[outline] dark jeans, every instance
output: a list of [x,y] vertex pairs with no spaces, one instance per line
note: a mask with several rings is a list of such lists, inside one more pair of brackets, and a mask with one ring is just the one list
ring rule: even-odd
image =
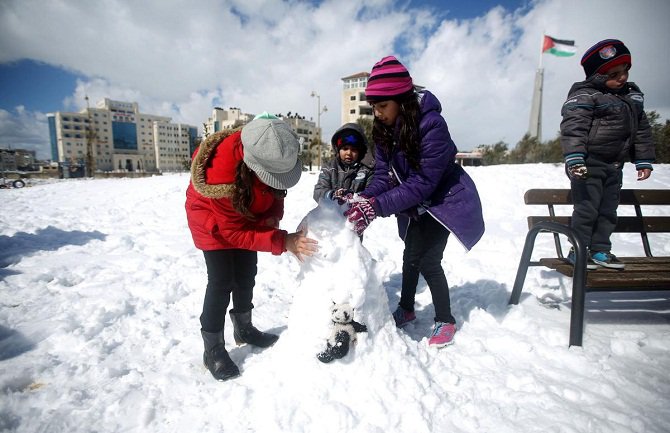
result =
[[605,163],[587,159],[588,178],[581,180],[571,180],[571,187],[574,205],[571,226],[587,247],[594,251],[602,251],[609,252],[611,248],[610,237],[617,223],[617,212],[622,184],[622,164],[616,163]]
[[219,332],[224,328],[225,316],[232,294],[233,312],[247,312],[253,308],[252,300],[257,270],[257,252],[239,249],[204,251],[208,280],[202,311],[200,318],[202,330],[206,332]]
[[419,275],[423,275],[431,292],[435,313],[435,321],[455,323],[455,320],[451,313],[449,289],[444,271],[441,265],[443,254],[450,232],[426,212],[416,220],[411,219],[405,239],[405,247],[403,255],[403,269],[401,295],[399,305],[406,310],[413,311]]

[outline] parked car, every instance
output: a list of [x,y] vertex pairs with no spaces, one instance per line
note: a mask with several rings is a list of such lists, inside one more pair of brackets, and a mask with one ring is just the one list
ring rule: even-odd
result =
[[24,180],[20,179],[13,179],[15,180],[7,179],[3,178],[1,182],[0,183],[0,189],[18,188],[22,188],[26,186],[26,182]]

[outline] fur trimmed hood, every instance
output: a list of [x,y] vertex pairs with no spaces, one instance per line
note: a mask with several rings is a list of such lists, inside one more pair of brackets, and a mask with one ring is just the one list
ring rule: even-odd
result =
[[[204,140],[196,151],[191,164],[191,179],[194,189],[203,196],[211,199],[230,198],[234,189],[235,172],[237,164],[244,157],[240,139],[241,128],[219,131],[211,135]],[[233,137],[236,133],[238,137]]]

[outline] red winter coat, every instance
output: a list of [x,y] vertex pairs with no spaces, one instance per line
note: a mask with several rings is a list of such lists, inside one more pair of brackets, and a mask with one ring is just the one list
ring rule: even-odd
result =
[[277,228],[279,220],[283,217],[284,199],[276,197],[271,188],[255,177],[250,212],[256,216],[256,220],[251,220],[234,209],[231,200],[237,165],[243,158],[243,150],[240,130],[218,132],[208,137],[194,153],[191,171],[191,180],[187,190],[185,207],[189,227],[196,247],[201,250],[238,249],[267,252],[278,255],[285,251],[284,245],[287,232]]

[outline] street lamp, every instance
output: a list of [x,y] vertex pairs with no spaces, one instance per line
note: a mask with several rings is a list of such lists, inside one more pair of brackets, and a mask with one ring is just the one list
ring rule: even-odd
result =
[[312,91],[310,97],[317,97],[317,120],[318,142],[318,163],[319,169],[321,169],[322,147],[321,133],[320,124],[320,117],[322,113],[328,111],[326,106],[321,107],[320,100],[320,95],[313,91]]

